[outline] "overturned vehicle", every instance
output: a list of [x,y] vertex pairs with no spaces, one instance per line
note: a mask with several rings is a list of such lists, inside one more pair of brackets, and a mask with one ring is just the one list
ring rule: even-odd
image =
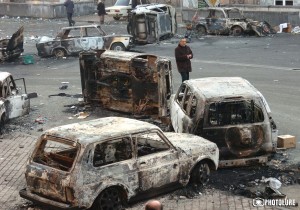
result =
[[0,40],[0,62],[9,61],[13,60],[19,57],[24,50],[23,45],[24,40],[23,31],[24,31],[24,27],[22,26],[14,33],[10,39],[4,39]]
[[181,86],[176,94],[172,95],[170,102],[170,108],[172,125],[175,131],[180,133],[182,132],[195,134],[205,138],[217,144],[220,151],[220,167],[247,165],[267,162],[270,154],[276,151],[277,145],[277,129],[271,115],[271,111],[265,99],[261,93],[245,79],[237,77],[212,77],[210,78],[193,79],[184,82]]
[[244,16],[242,11],[237,8],[207,7],[209,8],[202,8],[198,10],[192,18],[192,22],[193,28],[198,36],[202,36],[207,34],[240,36],[241,35],[250,35],[265,36],[269,34],[273,34],[277,32],[265,21],[255,21]]
[[135,43],[140,44],[154,43],[168,38],[173,37],[177,30],[176,14],[176,10],[171,5],[163,4],[147,4],[145,5],[139,5],[133,10],[129,13],[127,29],[128,33],[132,35]]
[[168,101],[172,93],[172,80],[171,61],[168,59],[149,54],[131,52],[99,51],[82,52],[79,59],[80,63],[80,67],[82,90],[85,103],[92,103],[108,109],[143,116],[149,116],[163,120],[168,119],[169,113]]

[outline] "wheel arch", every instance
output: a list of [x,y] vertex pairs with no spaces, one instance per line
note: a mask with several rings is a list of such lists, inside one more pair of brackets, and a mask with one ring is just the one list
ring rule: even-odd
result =
[[106,190],[111,188],[115,188],[121,192],[121,194],[123,201],[128,202],[129,198],[129,191],[127,187],[121,184],[115,183],[113,185],[113,183],[109,185],[104,186],[106,187],[101,186],[97,189],[95,194],[94,195],[92,200],[91,198],[92,203],[91,201],[88,207],[89,208],[91,208],[96,200],[100,195],[102,192]]
[[191,176],[192,173],[195,168],[199,165],[203,163],[207,163],[209,167],[209,168],[211,171],[215,171],[217,170],[217,166],[215,162],[211,159],[208,157],[203,157],[205,158],[198,159],[195,163],[191,168],[189,172],[190,176]]
[[126,47],[124,43],[120,40],[115,40],[117,41],[112,42],[110,46],[109,45],[109,50],[112,50],[112,47],[117,44],[120,45],[122,45],[124,49],[125,52],[126,48]]
[[51,55],[54,56],[54,54],[55,50],[56,50],[60,49],[64,51],[66,55],[69,55],[68,51],[65,47],[59,46],[54,48],[51,50]]

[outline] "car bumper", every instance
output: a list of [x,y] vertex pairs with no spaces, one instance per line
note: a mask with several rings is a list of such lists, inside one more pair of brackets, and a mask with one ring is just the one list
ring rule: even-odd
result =
[[19,193],[21,197],[31,201],[40,205],[49,207],[52,209],[63,210],[67,209],[68,210],[75,210],[82,209],[82,208],[71,206],[68,204],[63,203],[59,202],[46,198],[39,196],[30,192],[25,189],[23,189],[19,191]]

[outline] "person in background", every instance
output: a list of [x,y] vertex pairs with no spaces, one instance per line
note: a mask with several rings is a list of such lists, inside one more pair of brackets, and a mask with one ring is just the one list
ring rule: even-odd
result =
[[104,24],[104,15],[106,15],[105,6],[104,2],[106,1],[104,0],[99,0],[99,2],[97,6],[98,14],[100,20],[100,24]]
[[191,72],[192,71],[191,62],[190,60],[193,58],[193,54],[192,51],[189,46],[186,45],[186,39],[184,38],[182,38],[179,43],[175,50],[175,56],[177,67],[178,70],[181,75],[183,83],[185,80],[189,80],[189,72]]
[[73,14],[74,10],[74,4],[72,0],[67,0],[64,2],[64,6],[66,7],[68,22],[69,20],[69,26],[73,26],[75,25],[75,21],[73,20],[72,19]]
[[163,207],[161,203],[159,202],[161,201],[155,200],[151,200],[147,202],[145,206],[145,210],[163,210]]

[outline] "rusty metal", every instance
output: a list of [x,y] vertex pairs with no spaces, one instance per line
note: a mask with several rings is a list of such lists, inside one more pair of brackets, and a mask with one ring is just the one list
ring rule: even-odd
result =
[[[234,164],[240,165],[247,162],[246,159],[254,157],[258,158],[262,155],[269,154],[276,151],[277,137],[277,132],[276,125],[272,119],[270,109],[265,99],[260,92],[245,79],[234,77],[213,77],[211,78],[205,78],[189,80],[184,82],[179,89],[176,95],[172,95],[170,107],[172,126],[176,132],[185,132],[195,134],[203,137],[217,144],[220,150],[220,160],[229,160]],[[252,162],[249,159],[248,163]]]
[[85,102],[100,106],[104,108],[122,112],[131,113],[135,115],[148,115],[157,118],[161,118],[168,117],[169,113],[168,102],[172,92],[172,80],[171,61],[168,59],[149,54],[129,52],[101,51],[95,52],[84,52],[80,54],[80,66],[82,90]]
[[13,60],[19,57],[24,50],[23,46],[24,38],[23,34],[24,28],[22,25],[18,30],[18,31],[14,33],[10,39],[4,39],[0,40],[0,62],[11,60]]
[[38,140],[27,164],[25,174],[27,187],[19,192],[23,198],[52,207],[52,209],[69,209],[73,208],[86,209],[99,205],[97,201],[104,193],[108,194],[112,191],[125,201],[131,201],[141,195],[152,192],[158,193],[165,189],[169,190],[171,186],[179,185],[184,186],[190,181],[194,181],[196,175],[202,176],[203,173],[196,173],[199,166],[207,166],[208,170],[216,170],[218,166],[219,151],[216,144],[201,137],[189,134],[164,133],[155,125],[145,122],[132,119],[117,117],[109,117],[61,126],[45,131]]

